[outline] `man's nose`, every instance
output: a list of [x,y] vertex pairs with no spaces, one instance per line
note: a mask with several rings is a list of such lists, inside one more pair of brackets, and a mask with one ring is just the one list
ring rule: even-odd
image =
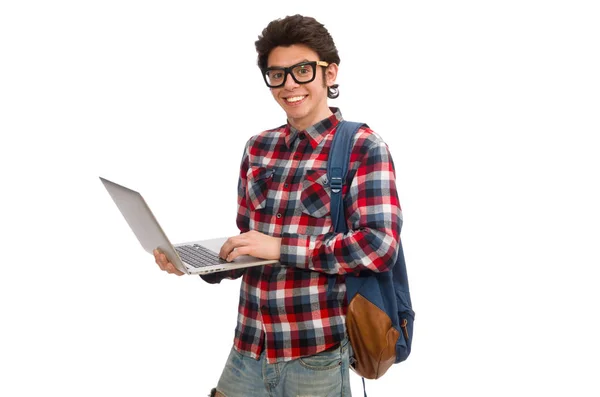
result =
[[288,90],[292,90],[298,87],[299,85],[293,78],[293,77],[290,71],[285,77],[284,88]]

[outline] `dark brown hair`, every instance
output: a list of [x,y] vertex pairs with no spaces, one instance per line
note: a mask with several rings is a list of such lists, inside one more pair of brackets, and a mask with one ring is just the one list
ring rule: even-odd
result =
[[[262,32],[255,44],[256,50],[258,54],[258,65],[261,70],[267,69],[267,62],[269,54],[275,47],[282,46],[287,47],[296,44],[303,44],[310,48],[318,54],[320,60],[332,63],[340,64],[340,60],[337,49],[332,37],[324,26],[312,17],[298,15],[288,16],[282,19],[278,19],[270,22]],[[328,98],[336,98],[339,96],[339,89],[337,84],[328,88]],[[323,74],[325,77],[325,69],[323,69]]]

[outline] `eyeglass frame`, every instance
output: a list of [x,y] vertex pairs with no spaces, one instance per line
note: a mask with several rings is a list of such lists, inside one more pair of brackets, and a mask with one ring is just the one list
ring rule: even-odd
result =
[[[268,67],[262,70],[262,75],[264,80],[266,84],[269,88],[278,88],[284,86],[287,80],[288,75],[291,75],[294,81],[298,84],[307,84],[313,81],[316,77],[317,71],[316,66],[328,67],[330,64],[324,61],[305,61],[292,65],[288,67],[280,67],[278,66]],[[312,77],[310,80],[302,82],[298,81],[292,72],[293,69],[299,66],[303,66],[306,65],[311,65],[314,72]],[[267,72],[273,70],[284,70],[284,75],[282,83],[278,85],[270,85],[267,79]]]

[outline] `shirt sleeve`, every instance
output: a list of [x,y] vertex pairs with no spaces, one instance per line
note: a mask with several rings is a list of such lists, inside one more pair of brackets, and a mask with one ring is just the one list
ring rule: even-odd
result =
[[228,279],[232,280],[240,277],[246,272],[246,267],[241,269],[236,269],[227,271],[223,271],[202,275],[199,276],[206,282],[210,284],[216,284],[220,283],[223,279]]
[[394,264],[398,253],[398,244],[402,222],[402,215],[396,187],[396,180],[393,162],[387,146],[380,138],[372,140],[366,153],[359,146],[359,137],[352,153],[351,162],[356,153],[363,153],[349,188],[344,199],[345,214],[349,232],[345,233],[330,233],[313,236],[290,234],[284,235],[282,239],[280,263],[285,266],[296,267],[331,274],[345,274],[368,270],[376,272],[385,272]]
[[[238,181],[238,200],[238,209],[236,221],[241,234],[242,233],[249,231],[249,219],[248,210],[246,204],[246,182],[248,166],[248,150],[250,142],[248,142],[244,151],[240,168],[240,173]],[[203,280],[211,284],[219,283],[224,279],[236,279],[242,276],[247,269],[245,268],[226,271],[224,271],[200,276]]]

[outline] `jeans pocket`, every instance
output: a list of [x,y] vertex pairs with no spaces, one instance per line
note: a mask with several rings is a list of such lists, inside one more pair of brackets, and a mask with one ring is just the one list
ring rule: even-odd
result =
[[304,367],[308,369],[320,371],[325,370],[329,370],[333,369],[338,368],[342,365],[342,355],[340,346],[337,346],[336,348],[319,353],[310,356],[299,358],[299,363]]

